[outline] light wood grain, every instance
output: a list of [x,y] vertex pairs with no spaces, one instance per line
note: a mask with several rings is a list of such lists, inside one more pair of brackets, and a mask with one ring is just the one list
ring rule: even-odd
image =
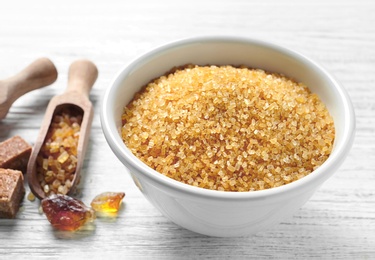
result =
[[[240,1],[217,0],[203,1],[90,1],[23,1],[17,0],[4,2],[0,9],[0,79],[9,77],[39,57],[49,57],[55,64],[59,73],[58,80],[51,86],[28,93],[16,101],[5,119],[0,122],[0,141],[17,134],[31,142],[35,142],[47,104],[54,95],[62,93],[67,85],[67,76],[70,63],[77,59],[84,58],[92,60],[98,67],[100,75],[90,95],[95,111],[88,151],[82,171],[81,199],[88,204],[94,196],[103,191],[126,191],[124,207],[115,219],[97,219],[93,228],[70,234],[54,231],[43,215],[38,212],[38,202],[24,201],[22,209],[15,220],[0,220],[0,259],[42,258],[62,259],[66,257],[102,259],[106,254],[110,259],[121,258],[154,258],[158,259],[197,258],[219,259],[224,258],[287,259],[375,259],[375,251],[375,43],[375,1],[358,0],[294,1],[290,0]],[[337,173],[319,189],[312,199],[290,218],[266,231],[247,238],[214,238],[202,236],[183,229],[168,221],[143,197],[120,162],[114,156],[106,143],[100,127],[99,113],[102,96],[118,70],[139,55],[159,45],[185,37],[216,34],[235,35],[268,40],[303,53],[323,65],[341,81],[349,93],[355,108],[357,119],[356,139],[347,159]]]

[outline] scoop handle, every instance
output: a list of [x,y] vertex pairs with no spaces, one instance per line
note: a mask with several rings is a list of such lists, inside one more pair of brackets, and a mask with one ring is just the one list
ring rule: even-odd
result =
[[77,92],[77,94],[88,97],[91,89],[93,86],[98,76],[98,70],[94,63],[88,60],[77,60],[70,65],[68,79],[68,86],[65,92]]
[[57,78],[57,71],[55,66],[52,61],[47,58],[39,58],[30,64],[20,72],[14,76],[6,80],[7,85],[8,89],[8,99],[11,103],[27,92],[49,85],[53,83]]

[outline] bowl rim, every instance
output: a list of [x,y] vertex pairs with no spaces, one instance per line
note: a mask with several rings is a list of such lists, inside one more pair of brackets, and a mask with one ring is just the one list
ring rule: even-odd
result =
[[[198,36],[177,40],[157,47],[135,58],[121,68],[112,80],[103,97],[102,102],[100,117],[102,129],[109,146],[118,158],[132,172],[142,172],[143,176],[150,180],[155,184],[159,186],[167,189],[171,192],[177,192],[196,197],[211,199],[219,199],[225,201],[252,200],[263,200],[267,198],[274,198],[283,194],[296,195],[307,190],[315,189],[332,175],[343,161],[349,152],[354,140],[355,124],[355,118],[354,109],[348,94],[342,85],[321,65],[296,51],[277,45],[271,42],[247,37],[231,36]],[[115,122],[111,118],[110,104],[121,84],[121,79],[125,77],[140,64],[170,49],[200,43],[209,43],[211,42],[244,43],[271,49],[288,56],[313,68],[319,71],[336,91],[339,96],[344,108],[343,115],[344,119],[344,128],[342,138],[342,142],[336,143],[333,151],[327,160],[318,168],[306,176],[294,182],[270,189],[247,192],[239,192],[221,191],[205,189],[182,183],[157,172],[148,166],[135,156],[131,152],[122,141],[121,144],[116,141],[115,135],[119,135]]]

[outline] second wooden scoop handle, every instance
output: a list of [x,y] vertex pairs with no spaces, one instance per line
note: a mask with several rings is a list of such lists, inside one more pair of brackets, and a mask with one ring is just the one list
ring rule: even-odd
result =
[[94,63],[88,60],[77,60],[71,64],[69,69],[68,82],[68,86],[65,92],[78,92],[76,93],[88,97],[91,89],[93,86],[98,76],[98,70]]
[[57,71],[55,65],[47,58],[39,58],[33,62],[20,72],[14,76],[5,80],[7,84],[8,88],[8,98],[10,101],[14,101],[24,94],[30,91],[52,84],[57,78]]

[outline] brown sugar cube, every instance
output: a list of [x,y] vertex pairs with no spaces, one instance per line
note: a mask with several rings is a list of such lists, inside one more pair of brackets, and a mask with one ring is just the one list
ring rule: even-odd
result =
[[32,147],[23,139],[19,136],[15,136],[11,138],[4,141],[0,143],[0,168],[19,170],[25,173],[27,168],[28,161],[31,153]]
[[23,199],[25,192],[23,181],[23,175],[21,171],[8,169],[4,169],[0,168],[0,218],[15,218],[20,206],[20,204]]

